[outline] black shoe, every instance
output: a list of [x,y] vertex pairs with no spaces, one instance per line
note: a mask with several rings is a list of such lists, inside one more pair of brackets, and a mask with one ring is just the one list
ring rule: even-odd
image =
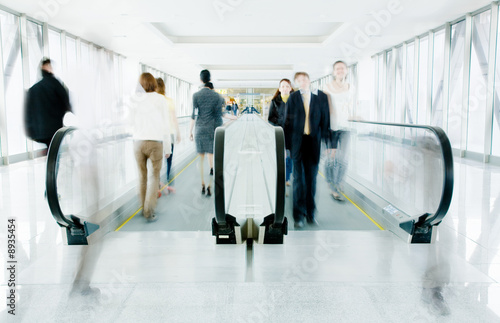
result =
[[213,175],[213,168],[211,168],[210,171],[210,175]]
[[301,220],[297,221],[294,224],[294,228],[296,229],[300,229],[304,227],[304,222]]
[[211,195],[211,193],[210,186],[207,187],[207,192],[206,196],[210,197]]
[[307,218],[307,222],[308,224],[313,226],[317,226],[319,225],[318,221],[314,218]]
[[205,185],[202,185],[202,189],[201,192],[204,196],[205,192]]

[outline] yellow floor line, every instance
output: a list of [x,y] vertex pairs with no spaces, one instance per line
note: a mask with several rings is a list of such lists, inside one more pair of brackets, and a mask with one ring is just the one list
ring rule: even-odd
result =
[[123,223],[114,231],[119,231],[122,227],[134,217],[142,210],[142,207],[140,208],[131,216]]
[[[198,156],[197,156],[177,174],[174,178],[170,180],[168,184],[161,188],[161,190],[163,190],[170,184],[182,173],[192,164],[200,157]],[[115,230],[115,232],[120,230],[123,226],[138,214],[142,209],[142,207],[141,207],[131,216]]]
[[[341,193],[344,197],[360,211],[372,222],[381,230],[384,231],[385,229],[379,224],[362,209],[348,197],[343,193]],[[319,171],[318,173],[324,178],[326,177]]]

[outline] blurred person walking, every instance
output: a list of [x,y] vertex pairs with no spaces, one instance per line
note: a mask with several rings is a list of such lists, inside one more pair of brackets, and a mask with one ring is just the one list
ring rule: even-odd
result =
[[43,58],[40,66],[42,79],[28,90],[27,96],[25,102],[25,109],[24,114],[26,135],[34,141],[45,144],[48,149],[53,136],[59,129],[63,127],[63,119],[66,113],[71,111],[70,101],[67,89],[56,79],[53,72],[50,58]]
[[354,97],[352,88],[347,81],[347,75],[348,69],[346,64],[342,61],[336,61],[333,66],[333,81],[327,84],[323,90],[329,95],[331,104],[330,109],[330,122],[332,130],[331,134],[332,150],[327,156],[325,164],[325,176],[330,187],[332,197],[337,200],[344,201],[341,192],[340,184],[343,182],[348,165],[348,161],[349,141],[350,137],[348,120],[352,117],[352,109]]
[[234,100],[232,104],[232,109],[234,116],[237,116],[238,112],[238,105]]
[[[294,92],[292,85],[290,80],[286,79],[282,79],[279,84],[279,87],[276,92],[271,101],[270,106],[268,120],[272,125],[284,127],[286,102],[289,100],[290,94]],[[290,187],[290,177],[292,170],[292,160],[290,156],[290,150],[286,149],[286,185]]]
[[[140,186],[140,199],[143,210],[143,216],[150,222],[157,220],[155,212],[158,194],[156,189],[158,188],[163,156],[169,159],[171,151],[170,110],[169,112],[168,102],[163,95],[156,92],[157,86],[157,82],[153,75],[149,73],[142,73],[139,79],[140,87],[139,92],[132,102],[129,117],[133,135],[135,156],[139,170]],[[153,182],[148,193],[148,173],[147,164],[148,158],[152,163],[153,174],[152,178]]]
[[315,203],[316,181],[320,156],[321,140],[324,140],[328,148],[330,147],[330,121],[329,104],[327,95],[321,91],[311,91],[309,75],[304,72],[297,72],[294,78],[295,83],[299,86],[300,90],[291,94],[286,104],[285,119],[284,125],[286,148],[290,150],[293,163],[293,215],[296,228],[304,228],[304,217],[309,224],[317,224],[315,217]]
[[[162,95],[166,98],[169,111],[169,118],[170,122],[169,126],[171,134],[171,152],[170,156],[166,160],[167,167],[166,174],[166,181],[168,185],[170,181],[170,177],[174,147],[174,142],[178,144],[181,142],[181,136],[178,121],[176,114],[175,103],[173,99],[166,96],[165,88],[166,88],[163,78],[157,78],[157,87],[156,92]],[[173,187],[167,186],[167,191],[174,191]],[[160,186],[163,187],[163,185]]]
[[[225,102],[223,96],[212,90],[214,85],[210,82],[211,76],[209,70],[202,70],[200,74],[200,80],[204,87],[193,95],[193,108],[190,127],[190,140],[195,139],[197,153],[200,155],[201,193],[211,197],[211,178],[209,181],[209,185],[205,187],[204,172],[204,159],[207,154],[210,168],[210,175],[213,176],[213,156],[215,129],[223,124],[222,117],[222,112]],[[237,119],[233,116],[223,116],[230,119]],[[195,135],[193,137],[193,129],[196,123]]]

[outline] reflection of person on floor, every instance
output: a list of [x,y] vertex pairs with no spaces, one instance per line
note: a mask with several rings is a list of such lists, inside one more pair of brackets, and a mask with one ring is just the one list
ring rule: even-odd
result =
[[353,95],[353,91],[350,85],[347,81],[347,65],[342,61],[336,61],[333,66],[333,81],[326,85],[324,91],[329,95],[331,104],[330,109],[330,123],[332,130],[332,153],[327,155],[325,166],[325,175],[330,187],[333,198],[340,201],[344,200],[341,194],[340,184],[343,182],[348,166],[349,128],[348,120],[352,117]]
[[296,228],[302,228],[304,224],[303,219],[305,218],[309,224],[316,224],[315,215],[315,195],[321,142],[323,138],[329,149],[330,145],[329,135],[330,127],[329,105],[327,95],[321,91],[311,91],[309,75],[304,72],[298,72],[294,79],[300,90],[291,94],[286,104],[285,121],[285,134],[286,148],[290,150],[293,163],[293,214]]
[[438,315],[445,316],[450,314],[450,309],[444,297],[446,285],[450,282],[451,271],[450,262],[450,253],[445,246],[449,246],[453,244],[454,237],[450,233],[449,228],[445,227],[439,226],[432,227],[434,231],[439,229],[438,241],[428,245],[427,263],[426,270],[423,277],[421,300],[426,304],[428,304],[429,309],[433,314]]
[[48,148],[52,138],[56,131],[63,127],[63,118],[66,113],[71,111],[69,96],[67,91],[63,85],[54,77],[50,58],[44,58],[41,62],[41,72],[43,78],[29,89],[25,103],[25,121],[26,133],[28,137],[37,142],[45,144]]
[[[291,81],[287,79],[282,79],[279,84],[279,87],[271,101],[269,111],[268,122],[275,126],[284,126],[285,112],[286,103],[291,93],[295,92],[292,87]],[[292,161],[290,156],[290,152],[288,149],[286,152],[286,185],[290,187],[290,178],[292,170]]]
[[[211,177],[207,187],[205,186],[204,173],[204,158],[206,153],[210,167],[210,175],[213,175],[213,152],[215,129],[223,124],[222,117],[222,109],[225,103],[224,98],[219,94],[212,90],[214,85],[210,82],[211,76],[209,70],[203,70],[200,74],[200,79],[204,87],[193,95],[193,104],[192,119],[190,127],[190,140],[195,139],[197,153],[200,155],[200,167],[201,183],[202,187],[201,192],[204,195],[211,196]],[[225,118],[236,119],[236,117],[228,115],[224,115]],[[196,123],[195,135],[193,137],[193,129]],[[198,112],[196,118],[196,111]]]
[[[139,170],[140,186],[140,199],[143,210],[143,215],[147,220],[151,222],[157,219],[155,211],[158,195],[159,179],[163,156],[166,158],[170,157],[171,151],[171,143],[170,122],[169,117],[170,113],[167,102],[164,96],[156,92],[157,82],[155,78],[149,73],[143,73],[139,80],[141,85],[138,95],[134,98],[129,115],[133,135],[135,156]],[[148,159],[152,161],[153,176],[151,177],[153,181],[148,194],[148,174],[147,163]]]
[[[175,103],[172,98],[167,97],[165,92],[166,88],[165,84],[162,78],[157,78],[156,80],[158,86],[156,92],[162,95],[166,98],[169,109],[170,130],[171,134],[171,152],[170,156],[166,160],[167,167],[166,174],[166,180],[168,186],[170,181],[170,175],[172,163],[173,154],[174,150],[174,142],[178,144],[181,142],[181,136],[175,108]],[[167,186],[167,192],[174,191],[173,187]],[[159,188],[161,189],[163,185]]]

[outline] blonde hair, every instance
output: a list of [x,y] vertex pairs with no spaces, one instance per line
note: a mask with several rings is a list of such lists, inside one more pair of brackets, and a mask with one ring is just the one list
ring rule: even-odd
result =
[[162,78],[157,78],[156,81],[157,81],[157,85],[156,92],[163,95],[166,95],[165,89],[166,87],[164,82]]

